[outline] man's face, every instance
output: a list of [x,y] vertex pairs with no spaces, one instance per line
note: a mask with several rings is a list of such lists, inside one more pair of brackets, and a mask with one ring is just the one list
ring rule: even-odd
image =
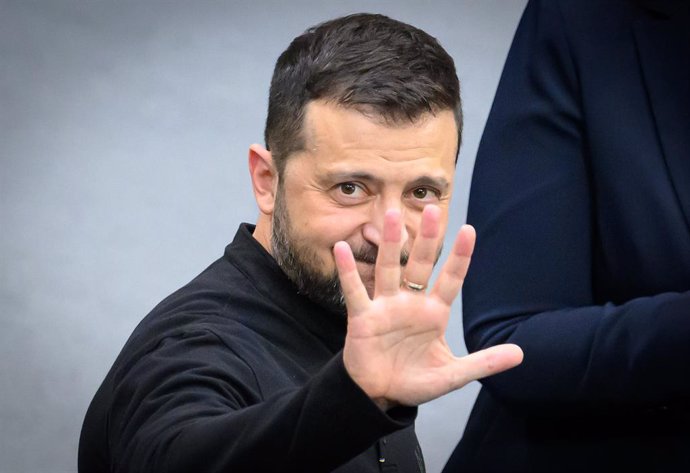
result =
[[374,265],[382,231],[384,212],[391,208],[400,208],[404,219],[407,240],[400,260],[403,265],[416,235],[424,206],[431,203],[440,206],[442,213],[441,229],[445,231],[454,174],[457,142],[457,126],[452,111],[445,111],[423,117],[415,123],[390,126],[357,111],[321,101],[312,101],[307,108],[304,123],[306,149],[289,157],[278,188],[272,222],[271,251],[281,267],[302,293],[331,309],[342,310],[343,306],[332,249],[335,243],[342,240],[348,242],[353,251],[361,278],[370,295],[374,293]]

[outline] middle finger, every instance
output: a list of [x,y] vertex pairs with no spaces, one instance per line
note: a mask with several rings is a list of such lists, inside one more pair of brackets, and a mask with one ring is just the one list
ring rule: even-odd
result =
[[402,244],[402,223],[401,214],[398,209],[391,209],[385,212],[383,230],[383,237],[379,246],[375,269],[375,295],[393,295],[399,291],[401,270],[400,263],[400,255]]

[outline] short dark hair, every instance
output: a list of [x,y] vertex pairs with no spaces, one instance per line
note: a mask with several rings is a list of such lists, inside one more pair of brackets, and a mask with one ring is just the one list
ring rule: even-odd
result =
[[266,147],[271,151],[279,175],[284,171],[286,159],[292,153],[304,149],[303,123],[306,104],[313,100],[323,99],[376,116],[391,124],[415,121],[425,114],[448,110],[454,111],[458,129],[458,148],[461,140],[462,120],[459,84],[453,60],[434,38],[420,29],[382,15],[361,13],[330,20],[311,28],[296,38],[278,58],[271,83],[265,134]]

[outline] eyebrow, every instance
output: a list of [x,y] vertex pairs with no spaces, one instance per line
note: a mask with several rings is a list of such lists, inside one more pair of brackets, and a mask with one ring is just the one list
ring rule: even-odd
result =
[[[350,181],[359,181],[370,182],[379,185],[383,183],[383,179],[369,173],[360,171],[355,171],[351,172],[338,172],[328,173],[328,178],[333,181],[343,182]],[[414,179],[407,184],[406,187],[432,187],[439,190],[442,193],[446,193],[451,185],[445,177],[437,177],[429,175],[422,175]]]

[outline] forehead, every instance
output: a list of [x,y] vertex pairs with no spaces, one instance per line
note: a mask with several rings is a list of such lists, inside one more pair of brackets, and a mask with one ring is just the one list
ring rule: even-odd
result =
[[305,149],[302,153],[316,170],[326,168],[354,172],[360,170],[376,171],[392,176],[396,174],[422,171],[445,175],[446,179],[454,173],[458,136],[457,124],[453,112],[449,110],[421,116],[417,121],[391,124],[377,117],[365,114],[357,110],[322,101],[313,101],[307,105],[304,124]]

